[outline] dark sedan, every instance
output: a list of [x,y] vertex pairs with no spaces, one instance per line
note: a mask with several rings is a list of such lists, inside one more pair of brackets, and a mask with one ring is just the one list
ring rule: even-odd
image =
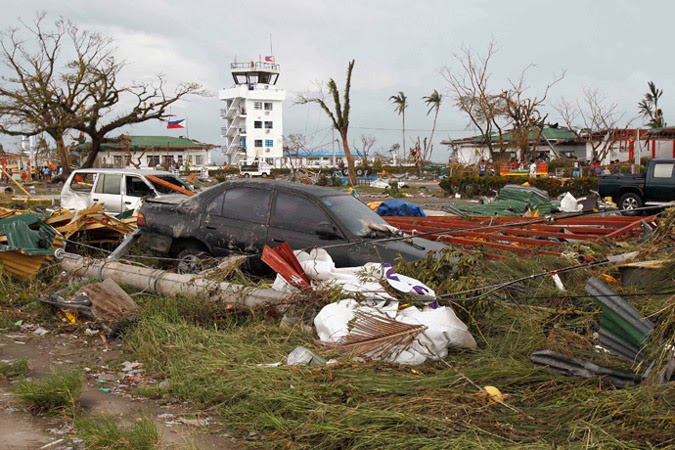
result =
[[224,182],[192,197],[176,195],[148,199],[141,208],[138,220],[144,243],[154,251],[174,257],[189,263],[203,256],[223,256],[233,254],[261,254],[264,245],[275,246],[285,241],[294,249],[326,248],[337,267],[358,266],[368,262],[393,262],[399,256],[406,260],[422,259],[430,252],[444,248],[444,244],[419,238],[396,239],[396,235],[387,229],[387,223],[367,206],[353,196],[330,188],[272,180],[247,180]]

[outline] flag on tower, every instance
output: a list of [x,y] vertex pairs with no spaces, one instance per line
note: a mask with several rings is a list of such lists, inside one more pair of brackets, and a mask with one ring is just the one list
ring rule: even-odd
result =
[[266,61],[264,62],[274,62],[274,57],[272,56],[265,56],[264,60]]
[[180,120],[168,121],[167,125],[167,129],[187,128],[186,127],[186,119],[178,119]]

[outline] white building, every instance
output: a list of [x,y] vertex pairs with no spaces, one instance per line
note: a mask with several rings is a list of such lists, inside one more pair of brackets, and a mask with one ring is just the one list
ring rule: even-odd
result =
[[225,107],[221,109],[221,117],[226,121],[220,132],[225,139],[223,152],[227,163],[235,164],[241,161],[252,162],[257,159],[263,160],[275,167],[280,167],[283,154],[283,129],[282,108],[286,94],[284,90],[275,88],[280,72],[280,66],[272,61],[272,57],[266,57],[264,61],[236,62],[231,64],[232,75],[235,83],[232,88],[220,90],[219,99],[224,102]]

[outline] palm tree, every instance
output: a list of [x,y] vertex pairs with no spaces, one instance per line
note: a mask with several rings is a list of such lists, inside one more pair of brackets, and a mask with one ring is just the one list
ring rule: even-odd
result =
[[433,89],[435,90],[429,96],[425,96],[422,98],[425,102],[428,107],[427,116],[434,110],[434,117],[432,129],[430,137],[424,150],[424,160],[430,160],[433,147],[432,143],[437,123],[437,120],[442,100],[442,94],[439,94],[437,90]]
[[648,82],[649,92],[645,94],[644,99],[638,104],[641,115],[646,118],[650,119],[647,125],[651,128],[662,128],[666,126],[664,119],[662,110],[658,106],[658,101],[664,90],[656,88],[655,84],[651,81]]
[[353,59],[348,65],[346,81],[343,93],[343,99],[341,103],[339,90],[333,78],[330,78],[327,84],[328,94],[332,98],[334,105],[334,114],[324,100],[322,92],[318,95],[309,95],[301,94],[296,102],[299,104],[316,103],[329,116],[334,128],[339,132],[347,161],[349,176],[349,180],[352,185],[357,184],[354,159],[348,143],[348,136],[350,105],[350,99],[351,77],[355,61]]
[[391,96],[389,100],[393,102],[395,106],[395,110],[398,114],[402,116],[402,143],[404,161],[406,159],[405,140],[405,111],[408,107],[407,98],[403,92],[399,91],[397,96]]

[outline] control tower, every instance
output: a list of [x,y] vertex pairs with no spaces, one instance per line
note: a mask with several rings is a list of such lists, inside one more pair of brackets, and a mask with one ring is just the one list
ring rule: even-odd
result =
[[280,65],[276,64],[273,57],[265,57],[265,61],[235,62],[230,65],[234,83],[233,87],[220,90],[219,98],[225,105],[220,111],[224,124],[220,134],[226,139],[223,151],[227,163],[234,164],[241,162],[251,163],[257,160],[265,161],[274,167],[280,167],[283,154],[283,133],[282,106],[287,92],[275,87],[280,74]]

